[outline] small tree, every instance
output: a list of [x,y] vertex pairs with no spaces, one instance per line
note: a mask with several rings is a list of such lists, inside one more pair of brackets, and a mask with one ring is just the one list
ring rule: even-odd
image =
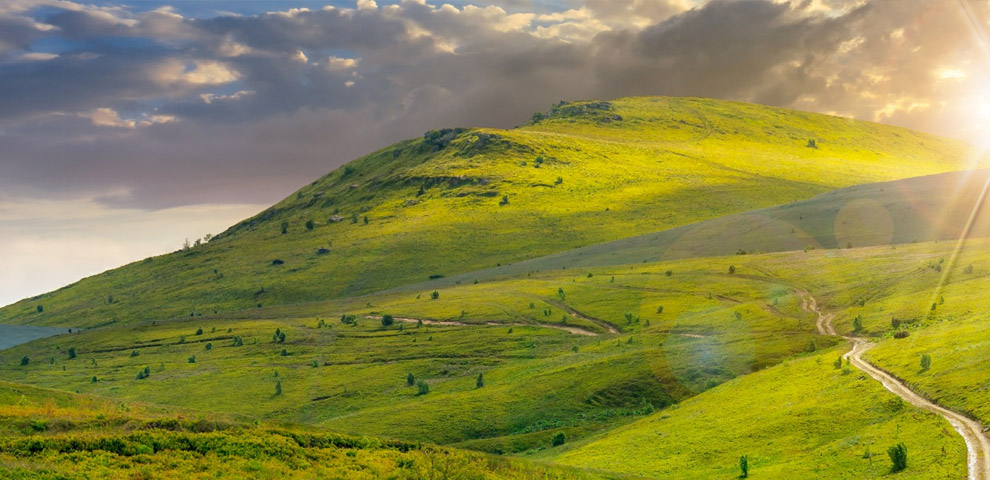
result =
[[283,221],[280,226],[281,234],[287,234],[288,228],[289,225],[287,221]]
[[431,293],[431,299],[435,300],[439,299],[440,295],[440,293],[436,290]]
[[70,347],[68,351],[68,357],[69,359],[73,359],[76,358],[76,352],[75,347]]
[[243,341],[241,337],[239,336],[234,336],[233,341],[233,346],[235,347],[239,347],[243,345]]
[[418,391],[417,395],[425,395],[429,393],[429,384],[422,380],[418,380],[416,384],[418,389]]
[[310,231],[312,231],[315,227],[315,225],[313,221],[311,220],[307,220],[305,224],[305,228]]
[[275,395],[277,396],[282,394],[282,386],[280,378],[276,383],[275,390]]
[[734,274],[736,269],[735,269],[734,265],[730,265],[728,270],[729,274]]
[[484,382],[483,373],[479,373],[479,374],[476,381],[476,388],[480,388],[484,387]]
[[288,354],[287,349],[282,349],[280,352],[280,356],[284,356],[282,357],[288,356]]
[[562,288],[558,288],[558,296],[563,302],[566,298],[566,296]]
[[562,446],[566,441],[566,437],[564,432],[557,432],[552,438],[551,442],[553,447]]
[[658,314],[662,314],[664,309],[665,308],[661,305],[659,305],[656,310],[657,315]]
[[748,455],[741,455],[739,462],[740,472],[741,470],[740,478],[748,478],[748,472],[749,468],[748,463]]
[[284,343],[286,339],[286,335],[285,332],[281,332],[279,335],[278,340],[279,343]]
[[190,364],[196,363],[196,359],[195,355],[188,357],[188,363],[192,363]]
[[44,310],[44,309],[43,305],[38,305],[36,308],[36,309],[38,313],[42,313]]
[[206,343],[205,346],[205,350],[210,351],[208,350],[212,350],[212,343]]
[[861,316],[856,316],[853,321],[853,329],[854,333],[858,333],[862,331],[863,327],[862,320]]
[[837,369],[841,369],[843,364],[843,360],[842,356],[839,356],[833,364],[836,370]]
[[926,371],[930,369],[931,363],[931,358],[929,354],[926,353],[921,355],[920,364],[922,371]]
[[382,316],[381,322],[384,327],[388,327],[393,325],[394,324],[394,320],[393,316],[389,314],[386,314]]
[[91,380],[91,383],[96,383],[98,382],[98,378],[95,376],[93,376]]
[[412,387],[415,383],[415,378],[413,374],[412,373],[408,373],[406,379],[407,385]]
[[198,336],[203,334],[203,330],[202,328],[198,328],[194,334]]
[[892,463],[891,473],[901,472],[907,468],[907,448],[902,442],[889,448],[888,453]]
[[30,362],[29,357],[25,356],[23,356],[20,362],[20,365],[23,366],[27,366],[29,363]]

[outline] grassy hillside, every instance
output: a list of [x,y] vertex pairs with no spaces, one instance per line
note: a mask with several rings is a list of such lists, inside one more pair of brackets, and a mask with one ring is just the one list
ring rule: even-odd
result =
[[543,118],[512,130],[473,129],[429,132],[422,138],[402,142],[357,160],[317,180],[266,211],[229,229],[208,243],[113,270],[59,290],[0,309],[0,323],[87,327],[223,312],[344,297],[513,262],[574,248],[799,200],[845,186],[961,169],[967,166],[967,149],[960,143],[889,126],[740,103],[690,98],[632,98],[612,101],[559,105]]
[[[507,453],[549,446],[549,438],[559,430],[574,439],[617,425],[692,396],[722,382],[777,363],[814,345],[824,348],[835,341],[815,335],[811,317],[802,311],[793,290],[766,277],[725,274],[732,258],[647,266],[613,272],[548,272],[498,284],[469,285],[440,292],[439,298],[407,293],[285,308],[276,307],[224,315],[99,329],[44,339],[0,352],[0,369],[9,380],[132,400],[142,400],[197,409],[328,426],[338,430],[449,444],[468,442],[472,448]],[[459,325],[409,324],[403,319],[449,318]],[[430,385],[426,396],[406,381],[408,373]],[[378,318],[392,312],[400,320],[386,329]],[[340,323],[341,314],[355,315],[357,325]],[[135,378],[147,365],[150,377]],[[477,376],[483,375],[484,386],[478,389]]]
[[908,447],[910,467],[895,478],[958,479],[966,467],[966,446],[941,417],[908,405],[861,372],[836,369],[832,364],[842,351],[835,350],[796,360],[729,382],[670,409],[611,432],[602,437],[561,453],[554,461],[666,479],[730,479],[739,477],[739,457],[747,454],[751,478],[886,478],[891,470],[886,448],[902,442]]
[[521,479],[586,479],[619,478],[571,469],[565,469],[420,444],[334,434],[299,428],[242,424],[215,417],[192,417],[158,408],[112,402],[97,398],[0,382],[0,477],[11,479],[75,479],[108,478],[162,479],[171,478],[286,478],[411,479],[434,478]]
[[[951,240],[958,240],[965,232],[969,239],[990,237],[990,209],[985,208],[990,198],[979,200],[990,175],[988,170],[969,170],[844,188],[802,201],[723,217],[652,233],[579,248],[515,263],[401,287],[397,290],[438,288],[472,281],[523,275],[529,272],[554,269],[592,267],[693,258],[812,249],[829,249]],[[968,223],[978,204],[972,223]]]

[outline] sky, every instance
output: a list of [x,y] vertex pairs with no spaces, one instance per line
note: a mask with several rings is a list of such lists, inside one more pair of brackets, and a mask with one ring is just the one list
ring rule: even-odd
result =
[[354,158],[430,129],[455,126],[513,127],[559,100],[602,99],[639,95],[701,96],[752,102],[881,122],[985,144],[990,135],[990,70],[987,38],[990,4],[987,0],[555,0],[450,1],[162,0],[81,3],[65,0],[1,0],[0,5],[0,262],[0,305],[45,292],[112,267],[179,248],[185,240],[220,232]]

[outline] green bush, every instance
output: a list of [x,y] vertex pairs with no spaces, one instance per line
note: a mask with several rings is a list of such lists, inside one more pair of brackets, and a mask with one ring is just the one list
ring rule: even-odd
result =
[[552,446],[555,447],[563,445],[566,441],[566,437],[564,432],[558,432],[552,437],[551,442]]
[[749,468],[748,461],[748,456],[743,454],[740,458],[739,462],[740,472],[741,470],[740,478],[748,478],[748,472]]
[[68,350],[68,357],[69,359],[73,359],[76,358],[76,351],[75,347],[70,347]]
[[476,382],[476,388],[480,388],[484,387],[485,383],[484,382],[483,373],[479,373]]
[[425,395],[429,393],[429,384],[422,380],[420,380],[416,383],[418,391],[417,395]]
[[920,364],[922,371],[926,371],[930,369],[931,363],[931,358],[929,354],[926,353],[921,355]]
[[893,446],[888,449],[888,454],[892,463],[891,473],[901,472],[907,468],[907,447],[902,443],[898,444]]
[[190,364],[196,363],[196,359],[195,355],[188,357],[188,363],[192,363]]
[[27,356],[23,356],[21,359],[20,364],[21,366],[25,366],[29,364],[30,361],[28,357]]
[[431,293],[431,299],[435,300],[439,299],[440,295],[440,293],[436,290]]
[[394,323],[394,318],[391,314],[386,314],[382,316],[381,322],[384,327],[392,326]]
[[415,383],[415,378],[413,374],[409,372],[406,378],[407,384],[409,386],[413,386]]

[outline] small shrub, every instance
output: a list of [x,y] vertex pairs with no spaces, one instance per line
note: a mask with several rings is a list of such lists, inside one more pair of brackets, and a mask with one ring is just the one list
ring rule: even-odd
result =
[[436,290],[431,293],[431,299],[435,300],[439,299],[440,295],[440,293]]
[[195,333],[196,336],[202,335],[203,334],[203,330],[202,328],[198,328]]
[[98,378],[95,376],[93,376],[91,380],[91,383],[96,383],[98,382]]
[[425,395],[429,393],[429,384],[422,380],[418,380],[416,384],[418,390],[417,395]]
[[656,310],[657,315],[658,314],[662,314],[664,309],[665,308],[661,305],[659,305]]
[[972,264],[971,264],[964,268],[963,273],[966,274],[972,274],[974,270],[974,268]]
[[305,228],[310,231],[312,231],[315,227],[315,225],[313,221],[311,220],[307,220],[305,224]]
[[892,317],[891,320],[891,326],[895,329],[899,328],[901,324],[901,321],[898,319]]
[[926,353],[921,355],[920,362],[921,369],[922,371],[926,371],[930,369],[931,363],[931,358],[929,354]]
[[394,320],[393,316],[389,314],[386,314],[382,316],[381,322],[384,327],[388,327],[393,325],[394,324]]
[[188,363],[192,364],[196,363],[196,359],[195,355],[188,357]]
[[30,361],[29,357],[25,356],[23,356],[20,361],[20,365],[22,366],[26,366],[28,365]]
[[861,316],[856,316],[853,320],[852,324],[854,333],[858,333],[862,331],[863,327],[862,320]]
[[896,339],[900,339],[907,338],[909,335],[908,331],[902,330],[897,332],[892,336]]
[[275,266],[282,265],[285,263],[283,260],[279,259],[274,259],[273,261],[272,259],[271,265]]
[[734,265],[730,265],[728,270],[729,274],[734,274],[736,270]]
[[843,360],[842,356],[839,356],[833,364],[836,370],[837,369],[841,369],[843,364]]
[[234,347],[238,347],[243,346],[243,341],[241,337],[236,335],[233,339],[233,345]]
[[282,394],[282,386],[280,378],[276,383],[275,390],[275,395],[277,396]]
[[406,378],[407,386],[411,386],[415,385],[415,378],[413,374],[409,373]]
[[284,220],[281,224],[280,228],[281,234],[287,234],[289,224],[285,221]]
[[213,349],[212,343],[206,343],[205,346],[205,350],[209,351]]
[[476,381],[476,388],[480,388],[484,387],[485,383],[484,382],[483,373],[479,373],[479,374]]
[[500,206],[503,206],[509,204],[508,196],[506,195],[504,195],[499,203]]
[[132,350],[131,354],[130,352],[130,357],[132,358],[136,357],[140,355],[140,352],[137,350]]
[[75,347],[70,347],[68,350],[68,357],[69,359],[73,359],[76,358],[76,352]]
[[282,349],[280,353],[280,357],[281,356],[285,357],[289,355],[288,354],[287,349]]
[[551,442],[552,446],[555,447],[563,445],[566,441],[566,437],[564,432],[558,432],[552,437]]
[[893,446],[888,449],[888,454],[892,462],[891,473],[896,473],[905,470],[907,467],[907,447],[902,443]]
[[740,474],[740,478],[748,478],[748,472],[749,468],[748,461],[748,455],[742,455],[739,461],[739,465],[741,473]]

